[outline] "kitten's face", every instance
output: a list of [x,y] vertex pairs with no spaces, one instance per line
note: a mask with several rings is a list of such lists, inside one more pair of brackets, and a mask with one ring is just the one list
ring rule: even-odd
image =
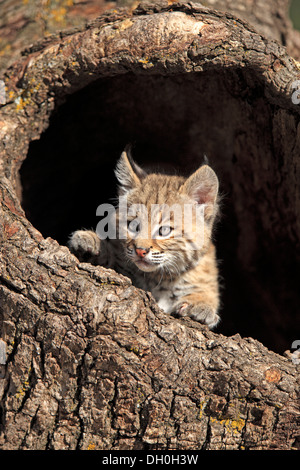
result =
[[[161,188],[159,178],[154,176],[148,178],[152,181],[145,181],[143,187],[143,195],[138,189],[128,196],[128,213],[126,221],[127,236],[124,242],[125,255],[141,270],[147,272],[159,270],[170,274],[174,273],[179,274],[195,264],[205,250],[210,236],[200,217],[199,224],[196,230],[195,217],[196,205],[191,203],[191,214],[192,226],[188,227],[184,222],[185,215],[184,211],[185,207],[184,202],[189,203],[185,197],[169,191],[169,203],[156,203],[164,195],[167,200],[167,196],[164,192],[166,185]],[[145,200],[148,187],[151,191]]]
[[[120,191],[124,204],[119,206],[122,215],[117,218],[122,221],[119,226],[124,234],[122,241],[126,257],[134,263],[141,271],[148,272],[160,271],[170,275],[178,275],[196,264],[207,249],[210,239],[213,221],[216,211],[215,193],[202,174],[202,180],[206,183],[201,185],[199,194],[197,192],[195,187],[199,178],[196,174],[196,183],[181,177],[156,174],[147,175],[133,162],[129,161],[127,155],[123,153],[118,165],[116,173],[121,184]],[[204,200],[204,194],[213,193],[214,203]],[[200,193],[203,201],[200,205],[197,199]],[[209,176],[215,175],[211,169],[206,166],[209,170]],[[213,178],[213,182],[218,181]]]

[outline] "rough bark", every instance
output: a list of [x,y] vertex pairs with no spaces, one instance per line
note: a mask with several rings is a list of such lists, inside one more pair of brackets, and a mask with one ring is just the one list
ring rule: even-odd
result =
[[[297,64],[278,43],[265,38],[239,18],[194,4],[142,6],[133,11],[123,9],[105,13],[82,30],[59,34],[31,47],[2,75],[6,88],[6,102],[0,109],[1,180],[0,337],[7,347],[0,374],[1,418],[1,449],[299,449],[299,371],[292,360],[269,350],[256,339],[231,336],[209,331],[194,321],[174,319],[160,311],[150,295],[132,286],[129,280],[109,270],[79,262],[66,247],[49,237],[52,217],[48,218],[48,179],[58,195],[62,212],[57,205],[56,226],[68,217],[69,204],[62,199],[57,175],[69,161],[68,176],[63,182],[65,195],[78,190],[77,177],[82,168],[82,155],[76,155],[76,147],[80,146],[76,110],[88,124],[84,129],[84,164],[90,152],[101,156],[98,171],[114,160],[127,139],[135,138],[145,160],[175,165],[180,169],[194,166],[199,160],[199,147],[208,153],[221,176],[232,208],[221,232],[227,274],[231,279],[230,296],[235,292],[232,322],[246,314],[244,329],[255,319],[270,330],[273,343],[290,344],[296,339],[298,288],[296,280],[299,262],[299,107],[292,102],[293,84],[300,76]],[[47,155],[49,141],[63,125],[67,128],[70,109],[76,118],[61,139],[56,158],[52,148]],[[37,194],[43,202],[44,214],[36,216]],[[39,188],[31,201],[26,182]],[[22,164],[23,201],[21,206],[20,168]],[[101,140],[97,145],[89,138],[97,134]],[[38,232],[45,218],[50,223]],[[250,296],[245,301],[242,296],[247,290]],[[234,314],[235,297],[239,310]]]
[[[53,0],[45,2],[44,0],[25,0],[21,2],[17,0],[0,0],[0,69],[7,67],[17,59],[25,48],[45,37],[50,40],[52,35],[63,30],[84,28],[87,22],[96,18],[106,10],[125,6],[130,7],[136,6],[135,0],[117,0],[113,1],[99,0],[87,0],[83,2],[75,0]],[[238,0],[234,1],[228,0],[206,0],[201,3],[205,6],[218,10],[229,12],[245,20],[254,26],[258,32],[268,38],[275,39],[283,45],[294,58],[299,59],[300,32],[293,30],[289,15],[290,0],[272,0],[268,1],[254,0]]]
[[207,0],[204,4],[218,10],[230,12],[254,26],[258,32],[267,38],[276,40],[282,45],[287,47],[289,54],[296,58],[299,58],[299,51],[297,45],[299,42],[299,32],[294,30],[289,15],[290,0],[275,0],[271,1],[249,0],[238,0],[233,2],[230,0]]

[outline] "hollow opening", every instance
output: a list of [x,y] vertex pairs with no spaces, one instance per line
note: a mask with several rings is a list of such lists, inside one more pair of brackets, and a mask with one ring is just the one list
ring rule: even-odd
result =
[[[53,237],[61,244],[66,244],[71,231],[82,228],[95,228],[97,223],[96,207],[116,196],[116,183],[113,171],[116,161],[127,143],[133,143],[133,156],[140,165],[179,174],[187,175],[201,165],[205,154],[218,175],[223,196],[222,215],[216,231],[216,242],[222,281],[222,322],[216,331],[226,335],[239,334],[256,338],[275,351],[282,352],[290,347],[294,338],[292,313],[299,299],[293,275],[285,277],[290,269],[294,274],[294,266],[283,264],[281,259],[272,256],[276,241],[265,217],[265,205],[274,203],[265,200],[264,186],[273,184],[276,169],[268,168],[268,181],[260,176],[260,171],[264,173],[274,151],[272,132],[272,108],[264,97],[263,87],[248,71],[247,75],[241,70],[221,70],[216,73],[211,71],[166,77],[157,75],[150,76],[127,74],[99,80],[68,97],[52,114],[49,127],[38,140],[31,143],[27,157],[20,170],[23,191],[22,204],[28,218],[43,235]],[[283,238],[284,249],[288,252],[291,248],[288,240]]]

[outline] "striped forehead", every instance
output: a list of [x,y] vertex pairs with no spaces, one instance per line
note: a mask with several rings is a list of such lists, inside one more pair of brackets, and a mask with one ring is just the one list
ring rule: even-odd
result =
[[179,200],[178,190],[184,182],[184,178],[175,176],[169,176],[152,174],[144,178],[141,186],[132,192],[129,198],[129,203],[133,204],[138,203],[151,207],[151,205],[164,205],[162,204],[172,205],[175,200]]

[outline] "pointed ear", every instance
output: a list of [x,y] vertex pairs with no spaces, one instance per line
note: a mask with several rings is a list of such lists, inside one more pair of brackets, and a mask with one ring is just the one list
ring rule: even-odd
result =
[[219,185],[218,179],[215,173],[212,168],[207,165],[203,165],[187,179],[182,188],[183,192],[193,199],[199,204],[214,205],[217,200]]
[[117,163],[115,171],[115,174],[120,184],[119,190],[119,194],[123,195],[128,192],[128,191],[137,187],[141,184],[141,180],[147,175],[145,171],[138,166],[133,160],[130,153],[130,151],[127,147],[122,153],[120,158]]

